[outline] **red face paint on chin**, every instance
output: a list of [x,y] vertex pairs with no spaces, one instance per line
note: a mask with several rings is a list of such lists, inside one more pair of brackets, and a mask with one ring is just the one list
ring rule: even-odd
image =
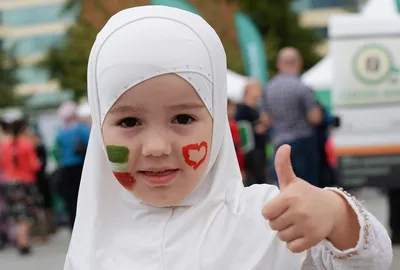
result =
[[[182,147],[182,152],[185,162],[191,167],[195,170],[204,162],[207,156],[208,147],[207,142],[203,141],[199,144],[190,144]],[[193,155],[201,152],[204,147],[204,155],[198,158],[194,158],[190,155],[192,154]]]
[[114,175],[120,184],[126,189],[130,191],[135,187],[136,181],[133,177],[129,172],[113,172]]

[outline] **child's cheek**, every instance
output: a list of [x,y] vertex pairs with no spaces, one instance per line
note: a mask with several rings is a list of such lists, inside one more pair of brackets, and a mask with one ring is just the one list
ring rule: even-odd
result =
[[121,185],[126,189],[130,191],[135,187],[136,182],[129,170],[128,164],[129,160],[129,148],[123,146],[107,145],[106,147],[110,166],[112,170],[114,175]]
[[207,142],[203,141],[201,141],[203,142],[186,145],[182,147],[182,154],[184,158],[186,164],[187,164],[195,170],[206,160],[208,150],[208,146]]
[[113,171],[113,173],[116,178],[121,185],[126,189],[130,191],[131,191],[134,189],[136,181],[135,180],[131,174],[130,172],[117,172]]

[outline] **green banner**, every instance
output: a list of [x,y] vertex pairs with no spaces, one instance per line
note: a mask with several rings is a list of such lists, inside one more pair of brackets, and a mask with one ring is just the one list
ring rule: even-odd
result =
[[326,109],[331,112],[332,110],[332,96],[331,89],[317,89],[319,90],[315,92],[316,97],[318,100],[325,108]]
[[235,24],[241,50],[242,57],[245,67],[245,71],[247,75],[257,79],[263,84],[267,83],[268,78],[267,65],[267,61],[264,43],[263,39],[259,31],[256,26],[250,18],[250,17],[243,13],[239,12],[235,14]]
[[400,13],[400,0],[396,0],[396,4],[398,13]]
[[172,7],[177,8],[200,15],[200,12],[192,5],[184,0],[152,0],[150,1],[152,5],[160,5]]

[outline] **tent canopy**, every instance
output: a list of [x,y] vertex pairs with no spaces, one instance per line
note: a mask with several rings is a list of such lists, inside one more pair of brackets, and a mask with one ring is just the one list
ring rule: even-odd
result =
[[399,16],[397,8],[396,0],[370,0],[365,6],[362,11],[360,15],[371,17],[384,17],[386,18],[388,17]]
[[236,73],[232,71],[228,70],[227,75],[227,86],[228,98],[232,100],[232,101],[236,103],[241,102],[243,95],[244,89],[246,85],[247,81],[247,77],[244,76]]
[[332,70],[332,58],[328,55],[319,62],[305,73],[303,74],[302,79],[305,84],[310,87],[317,91],[323,89],[329,89],[331,88],[331,84],[333,80],[332,75],[333,77]]

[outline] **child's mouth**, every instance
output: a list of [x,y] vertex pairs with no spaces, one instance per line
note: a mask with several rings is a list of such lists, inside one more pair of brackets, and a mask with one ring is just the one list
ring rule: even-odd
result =
[[138,172],[144,176],[144,180],[152,186],[158,186],[167,185],[171,183],[175,178],[179,170],[177,169],[167,169],[167,170],[147,171],[140,171]]

